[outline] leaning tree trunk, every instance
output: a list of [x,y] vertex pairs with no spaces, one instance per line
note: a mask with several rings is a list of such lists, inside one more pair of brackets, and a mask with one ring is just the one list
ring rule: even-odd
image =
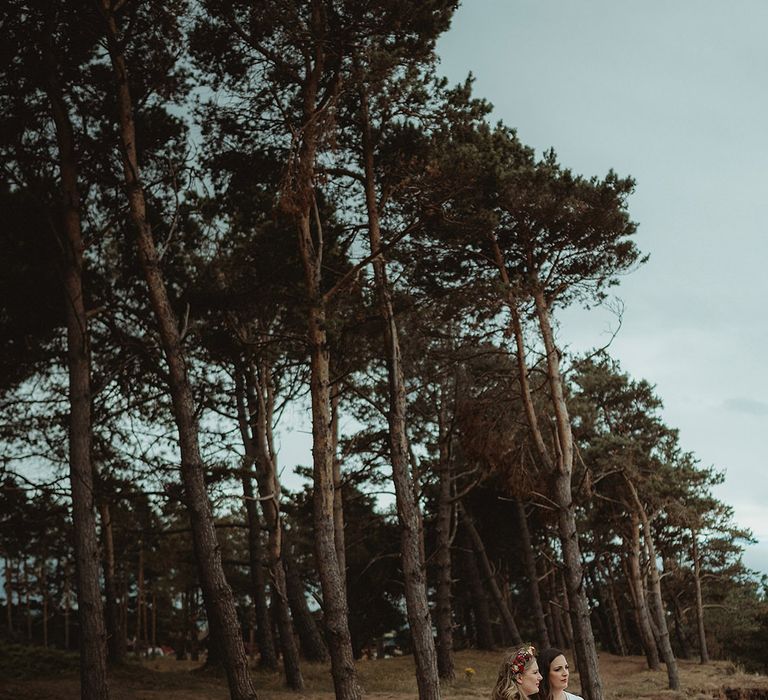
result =
[[289,607],[285,574],[282,561],[283,535],[284,529],[280,509],[280,487],[275,454],[272,447],[272,418],[274,398],[268,364],[264,361],[256,370],[252,365],[246,368],[246,397],[251,419],[250,424],[251,436],[256,448],[256,476],[262,511],[268,536],[268,559],[271,582],[272,598],[280,639],[287,684],[294,690],[302,690],[304,685]]
[[91,458],[92,435],[89,332],[83,292],[83,262],[84,244],[82,236],[74,134],[57,71],[52,48],[48,47],[45,54],[47,72],[46,91],[53,114],[58,145],[62,200],[62,272],[64,288],[70,409],[69,430],[69,458],[79,623],[81,692],[83,700],[102,700],[108,698],[106,632],[99,581],[99,553],[95,514],[93,470]]
[[700,559],[698,547],[698,534],[694,529],[692,532],[692,555],[694,566],[694,580],[696,599],[697,630],[698,634],[701,664],[705,664],[709,663],[709,658],[704,621],[704,613],[701,580]]
[[660,664],[657,647],[653,633],[649,612],[644,591],[643,580],[640,562],[640,543],[639,530],[640,526],[637,514],[633,510],[630,523],[631,533],[627,556],[628,569],[627,574],[627,580],[633,603],[640,639],[647,661],[650,670],[659,670]]
[[590,611],[583,583],[582,561],[576,524],[571,485],[571,478],[573,463],[573,440],[569,416],[564,395],[563,381],[559,369],[559,353],[555,344],[548,307],[545,302],[543,293],[538,287],[535,293],[536,311],[546,352],[548,382],[552,399],[559,446],[558,463],[555,471],[553,499],[558,506],[557,520],[564,565],[563,573],[567,591],[575,648],[577,654],[582,693],[589,700],[602,700],[603,694],[598,665],[597,653],[590,620]]
[[539,644],[541,649],[545,649],[551,647],[542,603],[533,547],[531,541],[527,515],[523,503],[516,499],[513,504],[517,518],[518,528],[523,556],[523,561],[530,584],[531,603],[535,620]]
[[[426,566],[423,554],[423,525],[410,468],[406,413],[406,394],[399,335],[394,313],[385,259],[381,254],[372,260],[380,316],[383,322],[389,387],[389,405],[388,414],[390,455],[395,489],[398,519],[401,532],[401,562],[404,575],[406,607],[413,646],[418,690],[420,700],[437,700],[440,696],[436,653],[426,589]],[[371,256],[381,249],[382,245],[374,171],[374,149],[368,112],[367,94],[361,96],[362,157],[365,183],[365,195]]]
[[126,652],[126,636],[125,631],[121,624],[120,608],[118,602],[118,597],[112,520],[109,505],[106,501],[101,501],[99,507],[102,529],[104,588],[106,603],[106,617],[108,636],[108,646],[109,660],[115,664],[123,663]]
[[643,537],[648,559],[650,586],[649,596],[650,600],[650,609],[655,621],[655,626],[658,633],[658,646],[667,669],[669,686],[670,690],[678,690],[680,686],[679,673],[676,659],[672,649],[662,593],[656,553],[650,521],[634,485],[629,478],[624,477],[628,486],[641,519],[643,527]]
[[185,493],[185,503],[189,511],[199,575],[213,640],[218,646],[227,677],[232,700],[253,700],[257,696],[249,674],[246,655],[233,594],[225,576],[210,503],[204,478],[204,466],[200,452],[196,408],[190,385],[179,326],[164,281],[149,219],[138,159],[132,102],[123,43],[119,34],[112,3],[108,0],[102,0],[101,5],[105,21],[107,45],[114,73],[116,103],[123,160],[124,179],[131,216],[137,238],[138,257],[144,274],[166,361],[174,416],[179,435],[182,480]]
[[450,446],[451,438],[447,423],[446,396],[441,392],[438,414],[439,456],[438,476],[439,480],[436,525],[436,544],[435,557],[436,579],[436,600],[437,660],[439,679],[451,682],[455,677],[453,631],[453,613],[451,599],[452,565],[451,558],[451,524],[453,508],[452,497],[452,460]]
[[485,578],[485,582],[499,611],[506,631],[514,645],[522,644],[522,639],[515,621],[507,603],[506,597],[501,590],[490,562],[482,539],[471,518],[463,506],[459,506],[464,517],[463,524],[469,536],[476,557]]
[[255,635],[259,651],[259,666],[275,671],[278,667],[278,661],[273,637],[266,592],[261,537],[261,526],[253,484],[253,466],[256,460],[256,449],[251,436],[245,394],[245,384],[242,371],[236,366],[234,370],[235,382],[235,394],[239,429],[245,453],[241,474],[241,481],[246,513],[251,591],[256,620]]
[[575,511],[571,486],[574,452],[573,436],[565,397],[564,382],[559,368],[560,354],[555,343],[550,311],[542,289],[535,276],[527,281],[531,283],[536,316],[546,356],[546,374],[554,417],[557,447],[554,458],[550,454],[543,437],[533,403],[526,360],[526,351],[518,305],[501,250],[494,236],[489,239],[501,281],[504,286],[517,350],[518,373],[526,415],[537,454],[542,465],[553,477],[552,498],[557,507],[558,534],[560,539],[566,587],[569,603],[575,650],[580,675],[582,692],[586,700],[603,700],[603,691],[599,673],[597,653],[591,625],[589,607],[583,583],[582,560],[576,526]]

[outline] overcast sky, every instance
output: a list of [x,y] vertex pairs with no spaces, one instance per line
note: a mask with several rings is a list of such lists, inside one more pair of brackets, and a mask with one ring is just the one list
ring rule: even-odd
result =
[[[458,83],[471,71],[476,78],[475,93],[494,103],[495,117],[516,128],[522,141],[540,151],[553,146],[563,164],[584,175],[603,175],[611,168],[638,181],[630,203],[631,217],[640,224],[636,241],[651,261],[624,280],[617,293],[625,304],[622,328],[610,351],[629,374],[653,382],[665,405],[663,414],[667,424],[680,429],[682,446],[708,464],[727,470],[726,481],[715,493],[734,508],[738,524],[750,527],[760,542],[746,551],[747,565],[768,574],[768,482],[765,441],[768,436],[768,376],[765,369],[768,334],[764,308],[768,294],[768,241],[765,234],[768,187],[768,1],[759,0],[728,3],[717,0],[654,0],[634,3],[611,0],[465,0],[438,46],[443,74]],[[613,321],[608,314],[573,312],[564,317],[559,341],[576,351],[604,344]]]

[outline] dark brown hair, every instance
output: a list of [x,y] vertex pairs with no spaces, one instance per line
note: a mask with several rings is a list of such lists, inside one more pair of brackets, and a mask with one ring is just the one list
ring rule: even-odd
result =
[[542,676],[540,683],[538,696],[540,700],[552,700],[552,692],[549,681],[550,666],[556,657],[561,656],[566,656],[562,650],[555,648],[549,648],[540,653],[537,658],[539,665],[539,671]]

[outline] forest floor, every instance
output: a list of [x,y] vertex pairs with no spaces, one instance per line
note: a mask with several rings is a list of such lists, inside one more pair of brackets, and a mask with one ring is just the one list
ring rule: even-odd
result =
[[[638,699],[661,700],[768,700],[768,676],[744,673],[729,662],[715,661],[705,667],[694,661],[679,661],[682,691],[673,692],[666,689],[667,679],[665,670],[654,672],[647,670],[644,657],[619,657],[600,653],[600,666],[606,700]],[[198,664],[166,657],[139,663],[131,663],[110,673],[111,700],[226,700],[228,696],[225,679],[199,670]],[[358,666],[366,697],[377,700],[405,700],[417,697],[412,657],[401,657],[392,659],[361,661]],[[457,680],[443,689],[443,697],[452,700],[473,700],[489,697],[503,653],[467,650],[456,653]],[[78,700],[81,696],[76,672],[69,670],[52,677],[37,677],[14,680],[5,675],[0,680],[0,700]],[[334,700],[328,666],[320,664],[303,664],[306,691],[297,694],[284,688],[281,674],[270,674],[255,670],[253,676],[260,700]],[[570,690],[576,693],[579,683],[575,674]]]

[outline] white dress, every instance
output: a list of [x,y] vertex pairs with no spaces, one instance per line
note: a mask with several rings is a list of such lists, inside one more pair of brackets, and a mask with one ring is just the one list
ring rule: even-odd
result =
[[584,700],[581,697],[570,693],[566,691],[564,691],[565,696],[566,700]]

